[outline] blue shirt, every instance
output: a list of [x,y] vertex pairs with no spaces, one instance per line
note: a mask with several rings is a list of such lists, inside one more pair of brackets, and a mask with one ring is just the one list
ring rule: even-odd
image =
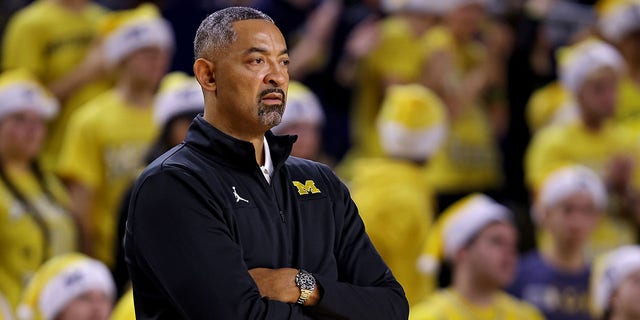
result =
[[536,306],[545,316],[549,320],[578,320],[591,319],[589,311],[589,283],[591,268],[587,265],[580,271],[573,273],[564,272],[556,269],[545,261],[538,252],[534,251],[521,257],[515,279],[507,291],[515,296]]

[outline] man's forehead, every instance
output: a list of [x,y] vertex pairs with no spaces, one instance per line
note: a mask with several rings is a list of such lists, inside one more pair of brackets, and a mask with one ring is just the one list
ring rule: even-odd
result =
[[236,36],[234,43],[241,43],[248,42],[246,43],[259,42],[272,42],[286,46],[282,33],[276,25],[266,20],[258,19],[252,19],[248,20],[243,20],[234,22],[233,25]]

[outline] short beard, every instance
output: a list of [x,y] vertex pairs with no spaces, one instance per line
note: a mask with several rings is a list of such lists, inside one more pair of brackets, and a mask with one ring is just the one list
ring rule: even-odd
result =
[[[267,89],[261,92],[258,96],[258,117],[261,124],[270,128],[277,126],[282,120],[282,115],[283,115],[286,103],[286,96],[283,90],[279,88],[273,88],[271,89]],[[278,93],[282,95],[282,103],[275,105],[266,105],[261,103],[262,97],[271,93]]]

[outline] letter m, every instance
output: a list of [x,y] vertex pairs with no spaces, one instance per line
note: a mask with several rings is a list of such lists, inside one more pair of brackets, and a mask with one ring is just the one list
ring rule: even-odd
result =
[[292,181],[292,184],[296,187],[299,194],[300,195],[306,195],[310,193],[312,194],[321,193],[321,191],[315,186],[315,182],[312,180],[306,180],[304,184],[298,181]]

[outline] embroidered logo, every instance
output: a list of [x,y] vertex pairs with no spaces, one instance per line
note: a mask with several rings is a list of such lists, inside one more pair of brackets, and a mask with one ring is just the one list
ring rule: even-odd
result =
[[236,203],[240,202],[241,201],[245,201],[243,202],[249,203],[249,201],[243,198],[237,193],[236,188],[235,186],[232,186],[233,192],[234,198],[235,196]]
[[296,187],[299,194],[300,195],[306,195],[310,193],[312,194],[321,193],[321,190],[317,188],[314,181],[312,180],[305,180],[304,184],[298,181],[292,181],[292,184]]

